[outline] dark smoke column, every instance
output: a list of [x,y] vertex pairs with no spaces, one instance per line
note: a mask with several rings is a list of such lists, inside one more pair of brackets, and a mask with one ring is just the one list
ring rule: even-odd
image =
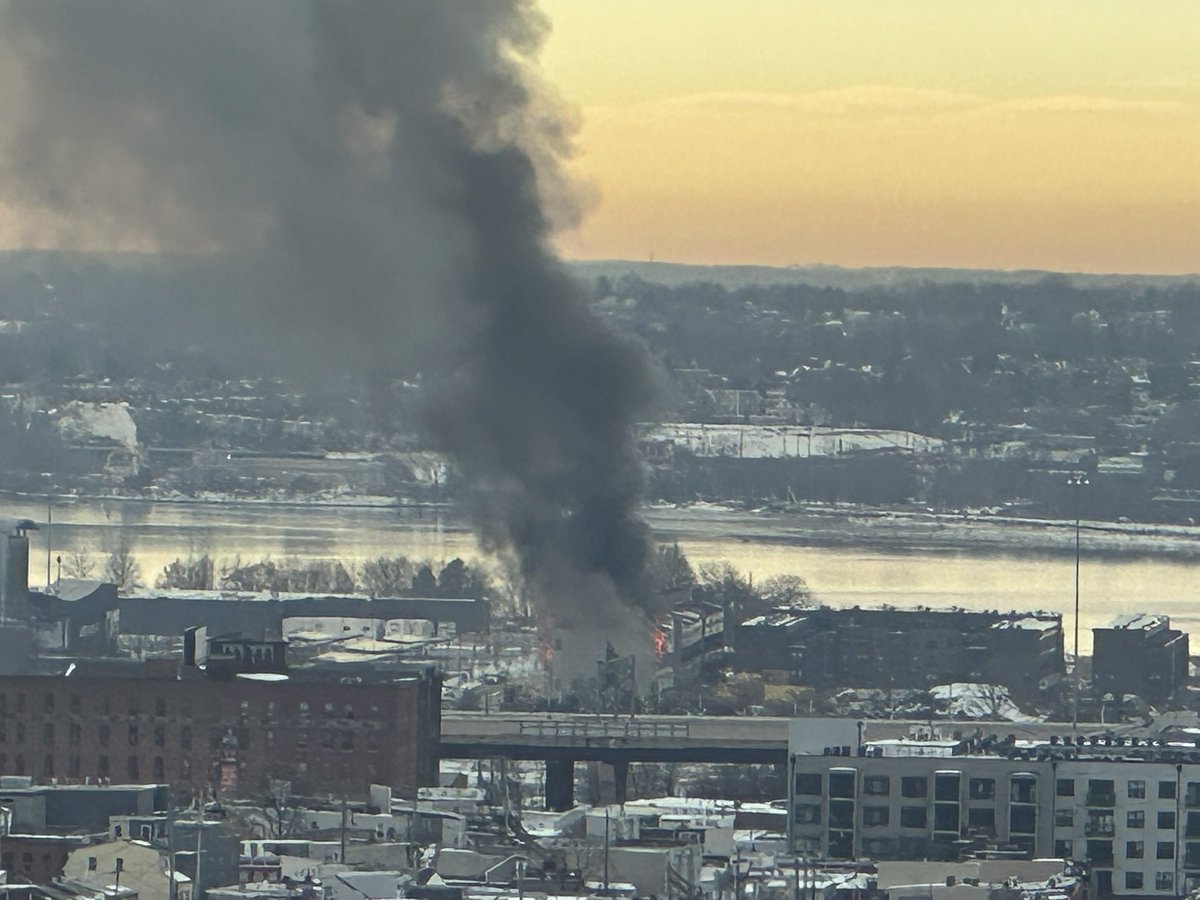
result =
[[515,560],[530,592],[570,636],[566,656],[587,672],[608,640],[644,650],[650,634],[638,610],[647,533],[636,512],[642,485],[630,428],[649,400],[651,380],[642,354],[598,323],[548,246],[552,225],[573,215],[561,168],[570,132],[528,73],[546,26],[531,4],[514,0],[344,0],[154,0],[10,0],[0,5],[0,203],[37,224],[28,237],[42,246],[144,248],[191,254],[192,265],[129,324],[132,339],[203,343],[236,360],[317,379],[352,367],[382,378],[420,372],[429,391],[425,426],[473,487],[471,510],[484,545]]

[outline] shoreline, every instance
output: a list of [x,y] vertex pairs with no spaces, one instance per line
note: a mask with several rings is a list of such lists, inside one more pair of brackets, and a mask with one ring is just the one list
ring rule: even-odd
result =
[[[1074,555],[1076,520],[1019,518],[973,513],[950,513],[828,505],[797,505],[786,507],[754,507],[712,503],[675,506],[662,504],[648,507],[648,520],[656,533],[679,539],[715,537],[772,544],[862,548],[917,553],[1033,555]],[[1080,520],[1080,555],[1118,557],[1171,557],[1182,561],[1200,560],[1200,527]]]
[[[659,542],[717,540],[831,548],[857,548],[902,554],[907,553],[1054,556],[1075,553],[1075,520],[1011,517],[979,511],[944,513],[926,510],[835,504],[748,505],[737,501],[719,502],[698,501],[681,504],[650,502],[640,511]],[[371,495],[348,495],[277,498],[252,498],[215,494],[204,496],[47,493],[0,489],[0,507],[6,497],[23,505],[127,504],[145,506],[264,510],[392,512],[399,516],[432,514],[448,531],[471,533],[471,524],[449,503]],[[1130,558],[1153,557],[1185,561],[1200,560],[1200,526],[1080,520],[1080,555]]]

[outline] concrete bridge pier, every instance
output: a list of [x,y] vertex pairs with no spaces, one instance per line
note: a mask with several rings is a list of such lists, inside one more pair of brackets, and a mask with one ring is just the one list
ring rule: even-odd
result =
[[600,804],[623,804],[626,800],[629,762],[625,760],[617,760],[611,763],[605,762],[593,762],[592,776],[596,791],[596,801]]
[[546,760],[545,783],[545,798],[547,809],[554,811],[564,811],[574,808],[574,775],[575,761],[571,759],[563,759],[553,758]]

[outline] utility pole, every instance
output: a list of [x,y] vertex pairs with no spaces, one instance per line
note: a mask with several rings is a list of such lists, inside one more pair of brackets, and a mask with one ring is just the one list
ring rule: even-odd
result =
[[1074,649],[1072,713],[1072,735],[1076,734],[1078,729],[1078,713],[1080,689],[1080,656],[1079,641],[1080,619],[1081,515],[1081,497],[1079,490],[1090,483],[1085,472],[1079,471],[1071,474],[1067,480],[1068,487],[1074,489],[1075,525],[1074,603]]
[[610,834],[610,808],[606,804],[605,811],[605,827],[603,873],[603,896],[608,897],[609,879],[609,856]]
[[52,539],[52,508],[50,495],[48,493],[47,498],[47,518],[46,541],[46,588],[48,594],[51,590],[51,571]]
[[347,802],[345,795],[343,794],[341,801],[340,832],[340,862],[345,866],[346,860]]

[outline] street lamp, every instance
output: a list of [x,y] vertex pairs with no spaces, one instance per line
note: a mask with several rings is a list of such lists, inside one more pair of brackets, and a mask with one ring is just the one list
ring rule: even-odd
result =
[[[1078,704],[1080,689],[1080,661],[1079,638],[1080,604],[1080,550],[1081,528],[1081,507],[1080,496],[1075,493],[1075,557],[1074,580],[1074,627],[1073,708],[1072,729],[1075,734],[1078,726]],[[1076,471],[1069,476],[1066,483],[1069,488],[1079,489],[1091,484],[1085,472]]]

